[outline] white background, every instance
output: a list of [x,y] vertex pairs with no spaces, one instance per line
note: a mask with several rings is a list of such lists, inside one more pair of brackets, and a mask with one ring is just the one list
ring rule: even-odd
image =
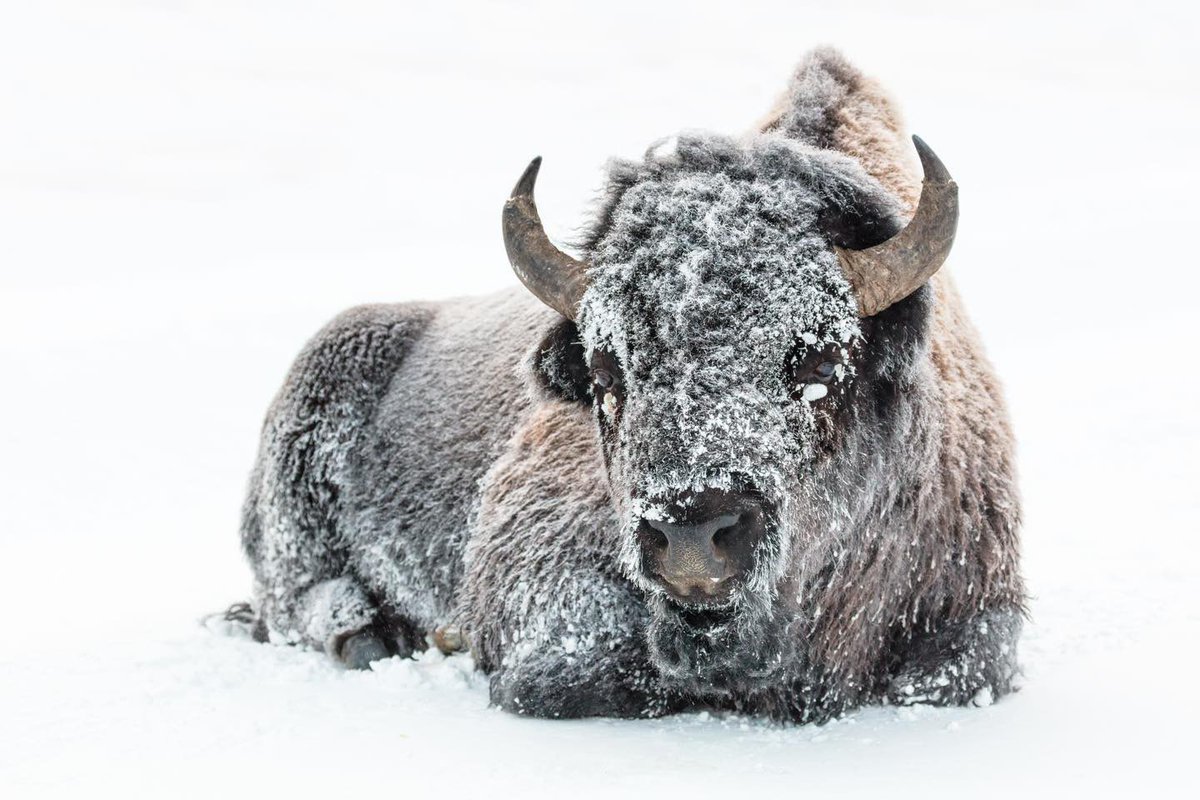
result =
[[[1196,240],[1200,81],[1196,16],[1185,3],[907,2],[540,3],[266,2],[66,2],[4,3],[0,12],[0,794],[145,796],[456,792],[610,793],[618,787],[689,796],[778,789],[779,796],[1058,793],[1185,795],[1196,791],[1198,586]],[[651,140],[687,127],[741,133],[766,111],[805,49],[835,43],[899,97],[911,127],[933,145],[962,185],[963,219],[951,266],[1008,390],[1020,444],[1033,620],[1024,640],[1025,690],[992,707],[972,710],[871,709],[821,728],[781,728],[743,719],[560,723],[517,719],[486,708],[485,684],[464,660],[384,663],[376,673],[347,674],[315,654],[263,646],[202,631],[196,619],[248,594],[249,578],[237,545],[238,511],[263,412],[303,340],[349,304],[474,293],[513,284],[499,237],[499,206],[530,156],[545,155],[538,200],[552,234],[569,234],[585,217],[607,156],[636,156]]]

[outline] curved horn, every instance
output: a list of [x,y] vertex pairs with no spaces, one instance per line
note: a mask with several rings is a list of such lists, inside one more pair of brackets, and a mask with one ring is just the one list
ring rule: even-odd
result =
[[904,229],[881,244],[862,250],[835,249],[847,277],[855,291],[862,316],[872,316],[907,297],[927,281],[943,264],[950,252],[955,236],[958,219],[958,187],[943,164],[929,146],[917,136],[912,136],[921,161],[924,175],[921,193],[914,216]]
[[536,297],[568,319],[575,320],[578,304],[586,287],[585,264],[564,253],[552,244],[544,230],[534,201],[533,192],[541,161],[540,156],[533,159],[515,186],[503,209],[502,220],[506,251],[513,269],[519,279]]

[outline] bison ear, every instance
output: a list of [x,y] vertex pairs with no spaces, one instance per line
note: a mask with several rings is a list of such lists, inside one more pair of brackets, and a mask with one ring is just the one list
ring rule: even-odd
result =
[[539,344],[531,359],[536,383],[552,395],[569,401],[590,402],[591,378],[585,355],[585,349],[575,323],[569,320],[564,320],[552,327]]

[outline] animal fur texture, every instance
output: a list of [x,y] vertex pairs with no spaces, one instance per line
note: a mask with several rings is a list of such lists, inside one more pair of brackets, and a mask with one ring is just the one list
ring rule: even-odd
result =
[[[659,141],[640,162],[613,163],[606,193],[582,249],[590,282],[574,324],[517,290],[469,300],[356,308],[338,317],[307,344],[268,415],[244,513],[243,544],[255,574],[254,609],[262,638],[314,646],[344,659],[347,639],[366,633],[403,655],[439,626],[457,625],[491,681],[493,703],[519,713],[547,716],[653,716],[699,706],[817,722],[866,702],[963,704],[1001,696],[1012,689],[1024,593],[1018,566],[1019,511],[1010,431],[1000,390],[945,270],[904,301],[864,319],[830,245],[866,247],[893,236],[911,212],[919,189],[897,111],[880,89],[831,50],[817,50],[804,59],[778,105],[758,130],[740,138],[691,133]],[[688,490],[750,487],[774,510],[751,575],[725,608],[713,611],[681,607],[644,576],[634,533],[638,520],[668,513],[666,499]],[[625,381],[620,398],[591,384],[587,363],[599,352],[620,362]],[[836,378],[825,390],[798,383],[792,365],[816,354],[836,361]]]

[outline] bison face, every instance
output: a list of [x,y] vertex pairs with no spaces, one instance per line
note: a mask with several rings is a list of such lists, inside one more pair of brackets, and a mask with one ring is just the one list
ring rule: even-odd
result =
[[650,642],[663,672],[713,685],[728,679],[770,678],[772,664],[780,664],[791,609],[784,583],[797,550],[812,533],[818,516],[804,499],[852,417],[846,408],[862,338],[859,308],[833,249],[850,238],[884,240],[898,227],[892,202],[876,184],[843,159],[772,140],[744,150],[729,140],[691,138],[652,148],[645,164],[618,170],[603,225],[588,248],[588,283],[577,316],[589,372],[592,403],[617,507],[623,522],[621,563],[628,576],[645,589],[655,610]]
[[[792,582],[797,561],[829,540],[845,496],[845,475],[830,467],[846,452],[865,449],[854,428],[875,409],[855,385],[877,360],[900,363],[883,337],[872,343],[876,303],[851,284],[842,247],[870,255],[901,228],[895,200],[855,162],[843,156],[767,135],[744,142],[699,135],[672,139],[650,149],[644,162],[615,164],[609,192],[580,263],[551,247],[532,207],[532,179],[528,172],[506,208],[510,256],[519,275],[542,299],[575,321],[581,341],[573,358],[557,358],[576,397],[591,401],[622,531],[619,560],[628,577],[644,589],[653,612],[649,643],[660,672],[701,691],[773,680],[803,621]],[[872,296],[894,301],[913,292],[911,285],[902,293],[883,287]],[[528,193],[527,209],[515,204]]]
[[[663,187],[643,184],[628,191],[625,199],[658,219],[663,237],[691,238],[682,266],[666,259],[637,264],[596,260],[580,319],[591,380],[590,393],[615,497],[626,525],[621,561],[629,575],[651,592],[685,608],[743,605],[748,595],[770,596],[783,574],[792,543],[786,527],[796,486],[811,478],[819,458],[832,445],[839,402],[856,369],[851,358],[860,337],[858,318],[847,287],[825,245],[815,237],[784,239],[777,235],[783,220],[764,220],[737,200],[738,187],[710,177],[699,185]],[[732,245],[724,236],[737,221],[741,234]],[[679,208],[704,204],[704,212],[676,215]],[[772,274],[767,267],[778,259],[792,267]]]

